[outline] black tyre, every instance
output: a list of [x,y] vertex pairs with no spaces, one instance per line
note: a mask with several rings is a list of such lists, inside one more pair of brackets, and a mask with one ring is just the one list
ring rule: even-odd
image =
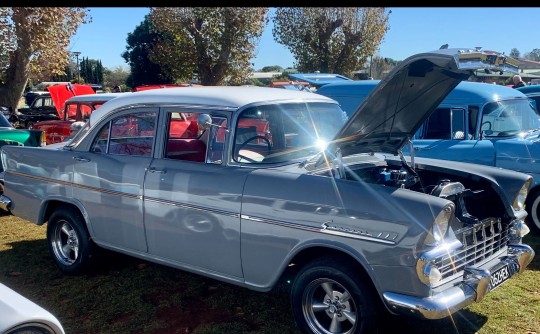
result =
[[534,234],[540,235],[540,190],[537,189],[528,195],[526,202],[526,211],[528,212],[527,221],[527,225]]
[[64,272],[72,274],[77,274],[86,271],[90,266],[96,251],[96,246],[91,240],[82,216],[77,210],[67,207],[59,207],[51,216],[48,222],[47,231],[48,248],[51,255],[55,261],[56,265]]
[[302,269],[292,286],[291,295],[292,312],[297,326],[305,333],[328,334],[357,334],[378,333],[380,310],[380,303],[377,299],[371,286],[365,282],[361,275],[342,263],[327,259],[313,262]]

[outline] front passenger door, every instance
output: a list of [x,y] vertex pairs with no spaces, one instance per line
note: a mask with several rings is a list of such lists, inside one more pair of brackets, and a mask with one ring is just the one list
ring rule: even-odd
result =
[[[413,140],[415,156],[438,159],[458,161],[488,165],[494,165],[495,159],[493,144],[487,140],[478,140],[474,138],[475,132],[475,128],[469,124],[468,109],[461,107],[457,108],[438,108],[428,119],[417,133]],[[404,149],[408,149],[408,144]]]

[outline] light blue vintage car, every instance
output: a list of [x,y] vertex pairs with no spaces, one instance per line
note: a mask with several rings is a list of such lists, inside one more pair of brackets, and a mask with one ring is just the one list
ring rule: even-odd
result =
[[387,312],[430,319],[444,318],[474,302],[480,302],[489,292],[526,269],[536,252],[521,240],[527,232],[524,205],[532,179],[528,174],[486,166],[434,159],[408,158],[401,153],[403,146],[446,95],[477,68],[516,70],[512,59],[498,53],[488,53],[473,49],[446,49],[414,55],[401,62],[345,124],[338,102],[318,94],[283,89],[256,87],[192,87],[148,90],[124,95],[111,100],[93,112],[84,128],[68,143],[44,148],[4,146],[0,154],[5,167],[4,192],[0,199],[0,207],[35,224],[46,224],[49,252],[59,269],[67,273],[79,273],[91,269],[99,247],[199,274],[258,291],[268,291],[290,281],[292,312],[298,328],[305,333],[368,334],[381,325],[382,315]]
[[530,85],[517,88],[516,89],[521,92],[525,94],[528,98],[532,100],[537,110],[539,110],[540,108],[540,84],[535,84],[537,85]]
[[[540,232],[540,117],[528,97],[518,90],[504,86],[491,84],[465,81],[452,90],[420,128],[411,139],[414,147],[414,156],[459,161],[505,168],[530,174],[534,180],[526,206],[529,224],[536,232]],[[346,113],[350,115],[354,112],[380,81],[365,80],[330,84],[321,87],[317,93],[330,97],[338,101]],[[402,151],[406,154],[410,154],[410,148],[407,144]]]

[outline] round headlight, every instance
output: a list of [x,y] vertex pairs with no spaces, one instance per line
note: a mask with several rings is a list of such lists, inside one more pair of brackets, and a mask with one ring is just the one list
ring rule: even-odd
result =
[[445,206],[439,213],[436,217],[432,226],[425,240],[424,244],[428,246],[434,246],[439,244],[443,239],[448,229],[449,223],[453,216],[454,212],[454,204],[452,203]]
[[417,273],[420,280],[423,283],[430,286],[434,286],[442,280],[442,275],[438,268],[431,262],[429,262],[424,259],[420,259],[417,263]]

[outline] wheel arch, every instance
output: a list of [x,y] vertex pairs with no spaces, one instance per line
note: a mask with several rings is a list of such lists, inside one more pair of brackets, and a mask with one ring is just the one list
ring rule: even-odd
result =
[[537,211],[537,216],[538,224],[534,224],[533,212],[529,210],[531,210],[531,206],[532,206],[535,199],[536,198],[540,197],[540,183],[535,183],[533,187],[530,190],[526,200],[526,204],[525,208],[528,214],[527,219],[528,222],[530,222],[529,227],[536,230],[536,232],[540,233],[540,207]]
[[58,199],[50,199],[45,201],[42,206],[39,214],[38,221],[37,225],[42,225],[48,222],[50,218],[54,211],[60,207],[69,207],[75,210],[80,213],[85,221],[85,224],[89,233],[91,232],[88,226],[87,216],[86,212],[81,204],[75,201],[69,201]]
[[383,302],[375,276],[365,258],[359,254],[345,248],[340,248],[328,245],[312,245],[298,250],[290,259],[278,279],[275,286],[291,285],[293,281],[307,264],[320,259],[326,258],[347,263],[354,267],[354,270],[365,283],[370,284],[369,288],[378,296],[381,302]]

